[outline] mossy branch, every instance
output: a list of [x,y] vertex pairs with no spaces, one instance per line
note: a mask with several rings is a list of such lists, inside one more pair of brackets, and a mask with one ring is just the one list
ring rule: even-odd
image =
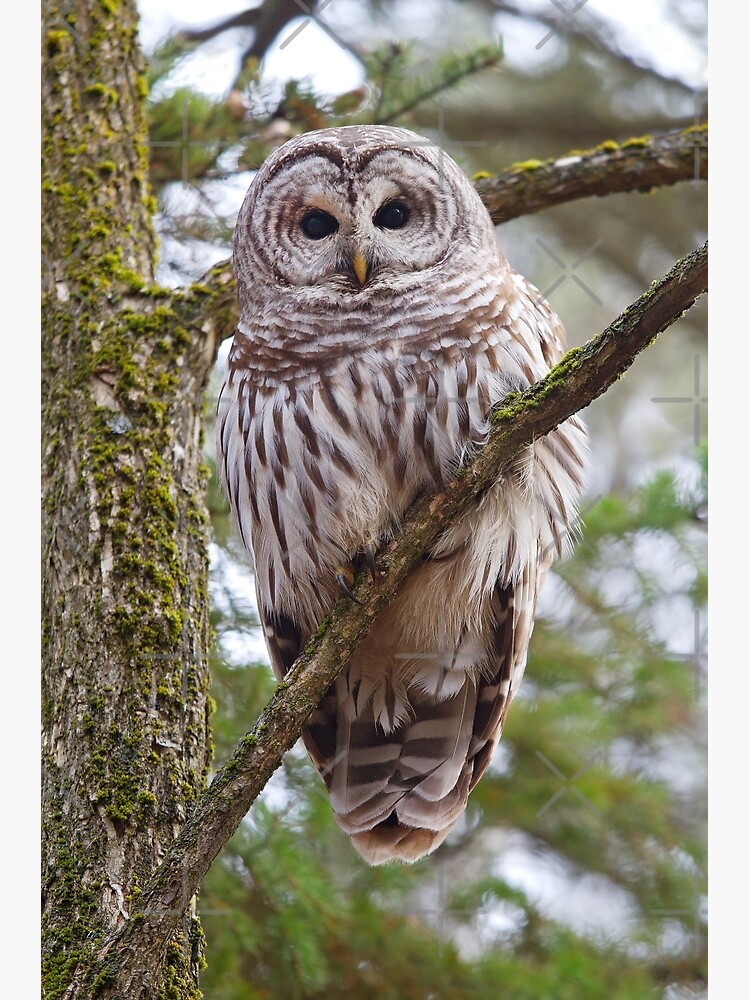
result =
[[606,141],[589,151],[573,151],[556,160],[544,161],[532,160],[518,164],[493,177],[475,179],[476,188],[496,224],[562,203],[583,198],[632,191],[646,191],[688,180],[705,181],[708,175],[708,124],[704,123],[660,136],[646,136],[629,139],[621,143]]
[[139,910],[107,940],[99,955],[99,966],[88,974],[108,973],[100,997],[128,996],[141,971],[144,952],[163,951],[212,863],[301,732],[303,724],[381,612],[391,602],[404,580],[448,526],[462,516],[521,450],[596,399],[628,369],[638,354],[684,313],[707,288],[707,248],[706,244],[680,261],[599,335],[581,348],[571,350],[546,377],[522,393],[507,398],[495,412],[489,441],[455,479],[438,492],[418,499],[407,512],[402,533],[389,544],[379,558],[384,576],[374,583],[367,575],[355,587],[359,605],[342,600],[325,620],[240,746],[215,778],[142,893]]
[[[473,182],[496,225],[524,215],[532,214],[554,205],[590,197],[630,191],[647,191],[681,182],[695,180],[706,181],[708,176],[708,124],[703,124],[660,136],[631,138],[619,144],[609,140],[588,151],[573,151],[554,161],[529,160],[491,177],[477,176]],[[208,289],[221,290],[222,295],[235,294],[230,261],[215,266],[200,283]]]

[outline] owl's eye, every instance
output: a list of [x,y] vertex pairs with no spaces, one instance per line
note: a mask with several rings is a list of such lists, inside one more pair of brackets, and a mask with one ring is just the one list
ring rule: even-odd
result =
[[406,205],[398,201],[393,201],[380,208],[373,218],[373,222],[377,227],[392,230],[400,229],[405,225],[409,218],[410,212]]
[[331,215],[325,212],[318,210],[312,210],[303,217],[300,224],[305,235],[309,238],[314,240],[318,240],[322,239],[338,230],[339,226],[338,221]]

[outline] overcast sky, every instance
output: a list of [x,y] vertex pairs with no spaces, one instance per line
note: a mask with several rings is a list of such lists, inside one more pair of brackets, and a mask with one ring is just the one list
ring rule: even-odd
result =
[[[669,20],[667,0],[585,0],[575,17],[576,26],[586,32],[588,12],[590,24],[604,21],[611,26],[619,46],[630,55],[668,76],[678,77],[699,91],[706,88],[706,63],[705,40],[699,35],[695,38]],[[302,15],[275,44],[264,59],[265,78],[310,78],[319,92],[340,93],[359,85],[363,77],[361,65],[316,24],[309,22],[292,41],[288,40],[307,18]],[[209,13],[204,0],[186,0],[178,5],[172,0],[140,0],[142,42],[148,52],[173,31],[184,26],[204,27],[246,9],[250,5],[242,0],[214,0]],[[236,74],[243,39],[252,37],[249,29],[238,29],[212,41],[184,63],[174,84],[188,83],[218,97],[225,92]],[[549,28],[499,13],[492,27],[503,37],[505,61],[516,68],[532,65],[539,67],[558,58],[560,41],[556,35],[539,47]],[[354,0],[329,0],[321,19],[345,35],[347,26],[362,17],[361,6]],[[703,0],[682,0],[682,16],[702,25],[705,7]],[[559,7],[550,0],[525,0],[525,6],[547,16],[559,14]],[[410,3],[406,20],[418,24],[418,4]]]

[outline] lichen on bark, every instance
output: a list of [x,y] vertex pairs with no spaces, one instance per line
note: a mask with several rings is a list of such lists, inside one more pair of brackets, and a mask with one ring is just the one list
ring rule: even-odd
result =
[[[137,909],[141,887],[184,821],[205,784],[209,752],[207,676],[208,625],[206,480],[201,448],[203,392],[227,311],[214,290],[218,315],[206,319],[206,289],[178,294],[153,286],[154,241],[147,173],[144,69],[138,45],[134,2],[77,3],[44,5],[43,57],[43,547],[43,984],[45,997],[106,995],[118,978],[116,956],[98,961],[99,944]],[[143,969],[143,996],[196,997],[201,934],[188,899],[179,901],[189,931],[180,928]]]

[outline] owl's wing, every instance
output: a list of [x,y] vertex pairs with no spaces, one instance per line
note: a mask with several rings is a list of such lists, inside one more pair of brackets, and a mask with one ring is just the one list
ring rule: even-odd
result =
[[[336,727],[337,703],[335,685],[332,685],[303,728],[302,738],[310,757],[326,783],[330,787],[332,768],[336,758]],[[258,611],[274,674],[279,681],[283,680],[302,650],[305,641],[298,626],[288,617],[264,609],[258,594]]]
[[263,606],[258,595],[258,611],[274,674],[278,681],[283,680],[302,650],[303,642],[298,627],[291,619],[283,615],[268,612]]
[[525,670],[528,648],[534,623],[537,598],[548,564],[541,566],[527,566],[521,578],[513,587],[497,583],[492,600],[495,657],[493,674],[480,680],[471,741],[466,758],[473,763],[469,792],[473,789],[488,766],[495,747],[499,741],[510,704],[520,685]]

